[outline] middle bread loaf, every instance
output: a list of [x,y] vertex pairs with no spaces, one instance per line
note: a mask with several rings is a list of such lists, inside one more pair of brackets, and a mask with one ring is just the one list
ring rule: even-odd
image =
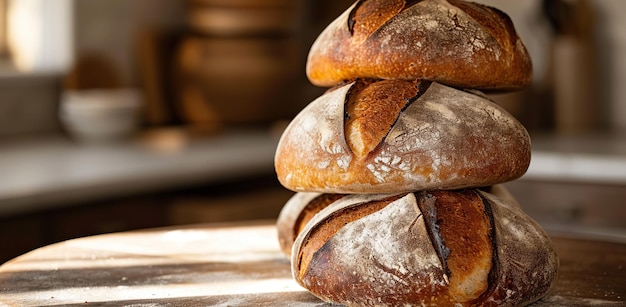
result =
[[512,180],[524,174],[530,164],[530,138],[526,130],[516,119],[479,92],[455,89],[436,82],[395,80],[359,80],[335,87],[311,103],[294,118],[283,134],[277,148],[275,166],[278,178],[285,187],[295,191],[353,194],[370,193],[397,193],[431,189],[443,190],[487,186]]

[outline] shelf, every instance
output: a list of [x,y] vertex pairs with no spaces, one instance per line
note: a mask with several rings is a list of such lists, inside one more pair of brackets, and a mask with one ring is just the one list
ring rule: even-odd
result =
[[211,136],[198,137],[176,130],[148,131],[132,141],[109,144],[80,144],[61,136],[17,141],[0,144],[0,182],[0,216],[28,212],[93,200],[105,197],[113,197],[173,189],[190,185],[224,181],[273,173],[273,156],[278,138],[267,131],[231,131]]

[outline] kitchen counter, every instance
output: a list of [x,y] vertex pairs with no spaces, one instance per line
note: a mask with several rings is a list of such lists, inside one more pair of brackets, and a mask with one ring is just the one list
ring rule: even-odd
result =
[[[87,305],[112,306],[333,306],[323,302],[299,286],[292,278],[288,258],[281,253],[273,221],[232,224],[206,224],[175,228],[152,229],[95,236],[71,240],[47,246],[21,256],[0,266],[0,306],[83,306]],[[551,235],[561,262],[558,278],[546,296],[531,306],[623,306],[626,299],[626,244],[584,239],[563,235]]]
[[[273,158],[279,134],[266,131],[231,131],[211,136],[197,137],[190,136],[179,130],[163,129],[144,133],[140,138],[125,143],[105,144],[79,144],[63,137],[49,137],[0,143],[0,216],[4,216],[93,200],[100,198],[171,189],[191,184],[213,182],[241,177],[273,173]],[[615,135],[563,136],[540,135],[532,136],[533,146],[531,165],[521,180],[552,180],[619,185],[626,185],[626,137]]]
[[81,144],[62,136],[45,137],[0,143],[0,216],[30,212],[111,197],[168,190],[195,184],[215,183],[240,178],[273,173],[273,157],[278,137],[267,131],[229,131],[207,136],[193,136],[183,131],[174,129],[147,131],[137,138],[129,141],[104,144]]
[[611,184],[626,185],[626,134],[606,133],[608,134],[562,135],[532,135],[532,153],[531,164],[523,179],[534,179],[564,181]]
[[580,236],[611,238],[616,241],[626,242],[626,205],[624,201],[626,197],[626,134],[589,134],[585,135],[532,135],[532,156],[530,166],[526,174],[520,179],[504,184],[517,199],[525,211],[549,231],[562,231],[575,232]]

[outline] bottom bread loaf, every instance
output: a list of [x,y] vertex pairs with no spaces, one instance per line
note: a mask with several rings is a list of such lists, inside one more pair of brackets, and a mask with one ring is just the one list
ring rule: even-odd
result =
[[352,195],[301,193],[295,195],[285,207],[278,220],[279,238],[284,251],[290,253],[293,276],[298,283],[322,300],[352,306],[395,306],[415,305],[438,306],[524,306],[544,296],[557,276],[558,258],[550,240],[541,227],[523,212],[507,193],[495,195],[479,188],[455,191],[424,191],[394,195]]

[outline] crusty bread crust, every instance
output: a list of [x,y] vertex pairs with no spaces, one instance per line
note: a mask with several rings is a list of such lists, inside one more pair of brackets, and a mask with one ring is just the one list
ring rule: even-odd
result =
[[452,0],[401,1],[397,0],[359,0],[335,20],[321,33],[310,49],[306,66],[308,79],[315,85],[329,87],[345,81],[360,78],[391,79],[423,79],[463,88],[507,90],[519,89],[530,83],[532,76],[532,63],[525,47],[519,38],[509,17],[497,9],[474,3]]
[[[444,191],[420,192],[395,195],[348,195],[333,203],[318,213],[297,237],[292,250],[292,271],[297,282],[322,300],[353,306],[388,306],[411,305],[444,306],[519,306],[531,303],[545,295],[556,277],[558,259],[550,240],[543,230],[518,207],[484,191],[470,189],[462,191]],[[464,237],[471,242],[452,242],[449,232],[458,234],[464,231],[480,234]],[[471,295],[459,294],[459,284],[475,291]],[[480,269],[478,274],[465,275],[463,266]],[[419,204],[428,202],[427,198],[433,198],[434,206],[429,208]],[[458,212],[445,212],[445,208],[456,202],[461,204],[450,206]],[[470,225],[455,223],[460,219],[468,219]],[[439,241],[429,228],[441,232]],[[436,230],[440,227],[451,228],[447,230]],[[447,247],[449,254],[442,253]],[[489,258],[485,267],[485,256]]]
[[557,273],[559,265],[559,259],[549,237],[542,227],[522,210],[517,203],[512,203],[491,193],[479,191],[484,200],[489,203],[494,218],[496,250],[497,257],[496,266],[497,273],[493,277],[490,290],[494,300],[500,306],[524,306],[536,301],[546,294],[557,277]]
[[335,201],[343,197],[345,195],[336,194],[309,193],[303,192],[294,194],[286,203],[279,214],[276,223],[278,239],[282,252],[287,256],[291,256],[291,251],[292,245],[296,237],[313,217],[317,213]]
[[[305,227],[308,222],[319,212],[333,203],[347,195],[341,194],[329,194],[313,192],[300,192],[294,194],[284,205],[276,221],[277,233],[279,243],[282,251],[286,256],[290,257],[293,243],[298,235]],[[491,194],[511,205],[519,207],[517,200],[512,195],[504,185],[500,184],[480,189]]]
[[[308,222],[319,212],[333,203],[347,195],[341,194],[331,194],[312,192],[300,192],[294,194],[284,205],[276,221],[277,233],[279,243],[282,251],[286,256],[290,257],[293,243],[298,235],[305,227]],[[499,184],[493,186],[481,188],[481,189],[493,195],[511,205],[519,206],[517,201],[504,185]]]
[[[370,138],[364,142],[375,140],[375,144],[366,145],[373,151],[358,155],[353,152],[345,134],[345,104],[355,92],[351,91],[355,82],[331,90],[311,103],[296,116],[285,130],[277,147],[275,158],[275,167],[279,181],[287,188],[296,191],[349,194],[356,193],[397,193],[430,189],[453,189],[488,186],[515,179],[524,174],[530,164],[530,138],[526,130],[515,118],[485,97],[432,82],[430,86],[418,95],[415,100],[398,114],[392,114],[395,120],[383,139]],[[386,87],[388,95],[393,98],[394,91]],[[368,87],[377,86],[384,82],[373,82]],[[407,81],[387,80],[385,84]],[[367,121],[375,121],[379,117],[370,117]]]
[[382,140],[386,135],[396,120],[401,111],[408,106],[412,99],[418,96],[421,82],[417,81],[380,81],[371,86],[371,81],[366,81],[359,79],[354,85],[346,103],[345,110],[345,132],[347,143],[354,155],[360,158],[370,153]]
[[435,191],[424,193],[417,199],[435,202],[436,212],[436,221],[432,221],[432,225],[437,225],[443,242],[449,251],[445,260],[449,284],[448,291],[451,299],[457,302],[468,302],[476,299],[487,290],[489,277],[494,256],[493,248],[492,227],[490,217],[480,196],[473,189],[452,193],[445,191]]

